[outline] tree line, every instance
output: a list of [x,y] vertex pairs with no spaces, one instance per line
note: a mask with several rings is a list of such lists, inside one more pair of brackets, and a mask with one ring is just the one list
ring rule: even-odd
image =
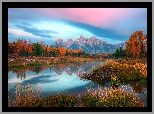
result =
[[[82,57],[92,56],[93,57],[100,57],[101,54],[95,53],[97,54],[93,54],[87,53],[80,49],[75,50],[71,49],[67,49],[64,47],[60,47],[58,46],[55,48],[51,46],[45,45],[42,44],[37,42],[37,43],[30,44],[28,45],[25,39],[19,39],[15,42],[11,43],[8,42],[8,54],[14,55],[17,56],[47,56],[45,57],[54,56],[52,57],[61,56],[67,56],[69,55],[75,57],[75,56]],[[138,58],[146,57],[147,55],[147,35],[143,35],[143,31],[136,31],[131,35],[129,39],[126,43],[126,49],[118,48],[112,55],[106,54],[112,57],[119,58],[129,57]],[[106,55],[105,53],[104,55]]]
[[51,46],[45,45],[42,44],[37,42],[37,43],[30,44],[28,45],[25,39],[19,39],[15,42],[11,43],[8,42],[8,54],[18,56],[43,56],[47,57],[52,56],[54,57],[59,56],[68,56],[68,55],[76,57],[74,56],[88,56],[89,54],[85,52],[80,49],[75,50],[71,49],[67,49],[63,47],[58,47],[60,46],[55,47],[55,48]]

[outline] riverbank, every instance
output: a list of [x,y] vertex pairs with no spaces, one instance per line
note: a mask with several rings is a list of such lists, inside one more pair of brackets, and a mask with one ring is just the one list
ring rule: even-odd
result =
[[63,64],[81,64],[85,62],[90,62],[103,60],[99,58],[92,58],[74,57],[69,56],[67,57],[32,57],[30,58],[26,57],[13,59],[9,58],[11,59],[8,59],[8,68],[17,68],[31,66],[41,65],[43,64],[47,66],[48,65]]

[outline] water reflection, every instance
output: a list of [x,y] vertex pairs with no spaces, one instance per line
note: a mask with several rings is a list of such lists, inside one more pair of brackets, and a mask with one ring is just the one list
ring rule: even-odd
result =
[[[48,66],[42,65],[25,68],[21,68],[15,69],[17,68],[11,69],[9,69],[9,78],[8,76],[9,83],[15,83],[23,81],[21,82],[24,83],[32,83],[30,82],[37,83],[52,83],[58,81],[60,80],[58,79],[50,79],[51,77],[59,75],[60,76],[65,76],[65,77],[68,81],[69,77],[66,76],[73,76],[76,80],[78,77],[79,81],[81,78],[79,77],[83,76],[84,73],[90,73],[91,70],[93,66],[99,66],[97,65],[105,63],[103,62],[89,62],[91,63],[86,63],[82,65],[74,64],[63,64]],[[147,85],[139,82],[134,82],[130,83],[124,83],[122,84],[127,85],[129,84],[135,92],[142,93],[147,87]],[[96,84],[103,86],[111,86],[110,82],[110,78],[109,77],[105,77],[107,78],[96,80],[98,81],[92,81]],[[14,75],[15,76],[16,74],[16,78],[10,77]],[[25,76],[28,75],[28,77]],[[63,77],[59,77],[62,78],[64,78]],[[83,79],[82,79],[83,81],[85,80]],[[80,82],[82,82],[81,80]],[[67,73],[64,73],[65,72]]]
[[31,71],[36,73],[37,75],[41,72],[45,70],[50,69],[50,71],[54,71],[55,72],[59,75],[62,75],[62,71],[63,73],[64,71],[68,74],[67,75],[71,76],[73,73],[77,75],[79,77],[83,75],[85,73],[90,72],[93,66],[96,66],[102,63],[105,63],[103,62],[93,62],[89,63],[86,63],[82,65],[79,66],[78,64],[62,64],[54,65],[50,66],[40,65],[35,66],[26,68],[13,68],[9,69],[9,73],[11,72],[16,74],[18,79],[20,78],[22,80],[26,79],[26,73],[31,72]]
[[26,72],[25,71],[23,72],[17,73],[17,79],[19,79],[19,77],[22,81],[22,77],[24,80],[26,77]]
[[[8,78],[8,84],[10,91],[16,90],[15,89],[15,84],[22,82],[23,84],[24,85],[28,83],[41,83],[43,87],[42,92],[45,96],[45,93],[56,94],[58,93],[56,92],[64,92],[68,91],[70,93],[80,90],[86,90],[86,86],[88,86],[91,82],[90,80],[85,81],[80,79],[79,77],[86,72],[90,72],[92,67],[92,66],[96,66],[100,64],[100,62],[92,62],[90,63],[86,63],[82,65],[74,64],[63,64],[47,66],[43,65],[30,67],[27,68],[9,69]],[[93,87],[97,86],[98,85],[94,85]]]
[[[83,76],[84,73],[90,73],[93,66],[97,66],[105,63],[102,61],[100,62],[88,62],[81,65],[77,64],[63,64],[47,66],[43,65],[27,67],[28,68],[15,68],[9,69],[8,78],[8,86],[10,90],[9,92],[10,96],[14,90],[15,92],[15,84],[22,82],[23,84],[24,85],[28,83],[34,83],[38,84],[41,83],[42,85],[42,96],[50,95],[52,94],[56,94],[59,92],[66,92],[66,90],[69,94],[73,94],[77,95],[79,93],[84,93],[87,91],[86,87],[97,88],[99,85],[105,87],[111,87],[110,79],[111,78],[107,77],[103,79],[99,79],[96,84],[95,81],[87,80],[82,79],[81,76]],[[141,98],[145,98],[144,94],[146,94],[146,88],[147,88],[146,84],[143,84],[139,82],[136,82],[132,83],[121,83],[120,87],[122,85],[128,86],[127,87],[126,91],[130,92],[132,90],[136,92]]]

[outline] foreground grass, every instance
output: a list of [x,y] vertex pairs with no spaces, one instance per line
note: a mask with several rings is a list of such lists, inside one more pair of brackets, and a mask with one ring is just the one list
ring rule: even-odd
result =
[[97,107],[95,106],[100,107],[143,107],[144,105],[144,103],[135,95],[134,94],[125,92],[122,88],[122,90],[118,89],[112,90],[114,89],[111,89],[104,93],[106,95],[100,96],[97,92],[95,95],[91,94],[85,94],[83,98],[82,99],[83,106],[90,107]]
[[8,106],[11,107],[144,107],[144,102],[133,93],[128,93],[126,92],[122,89],[115,89],[111,88],[105,91],[103,91],[100,87],[99,89],[99,93],[98,91],[92,92],[90,90],[81,97],[79,96],[67,95],[59,93],[57,95],[53,95],[43,98],[40,97],[41,92],[41,89],[34,89],[34,85],[27,84],[29,85],[23,86],[20,82],[16,87],[16,100],[12,100],[8,99]]

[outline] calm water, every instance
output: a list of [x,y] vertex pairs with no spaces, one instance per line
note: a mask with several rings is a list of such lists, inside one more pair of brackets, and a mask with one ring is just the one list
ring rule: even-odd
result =
[[[75,95],[81,94],[81,97],[86,91],[87,93],[87,89],[85,88],[92,88],[97,89],[99,85],[95,84],[90,80],[81,80],[80,77],[81,76],[85,73],[89,73],[91,71],[92,67],[97,66],[101,64],[104,64],[104,62],[88,62],[90,63],[85,63],[82,65],[77,66],[75,65],[68,65],[58,68],[60,67],[55,67],[51,66],[50,68],[38,68],[34,70],[28,69],[23,69],[19,70],[13,69],[15,70],[9,70],[8,75],[8,87],[9,91],[8,94],[11,99],[15,99],[14,98],[13,94],[15,90],[15,85],[19,83],[20,82],[22,82],[23,85],[30,83],[34,83],[38,85],[42,85],[42,91],[41,97],[43,97],[49,95],[57,94],[58,92],[67,93]],[[147,92],[146,85],[145,85],[138,83],[127,83],[129,84],[124,84],[120,86],[125,86],[127,87],[126,91],[131,92],[129,91],[135,90],[137,94],[140,98],[144,100],[146,97]],[[110,85],[110,83],[107,84]]]

